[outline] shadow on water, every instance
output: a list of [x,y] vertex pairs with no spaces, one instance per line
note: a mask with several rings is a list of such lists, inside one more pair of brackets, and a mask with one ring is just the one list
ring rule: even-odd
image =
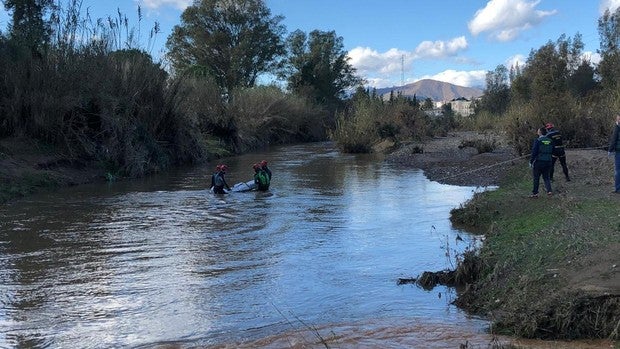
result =
[[449,210],[470,198],[476,188],[441,185],[427,180],[419,170],[393,168],[371,155],[341,155],[328,142],[276,148],[270,151],[227,159],[229,185],[251,179],[253,163],[265,158],[274,172],[271,191],[214,195],[207,190],[213,165],[180,170],[148,179],[71,188],[52,194],[41,194],[0,208],[0,346],[31,347],[293,347],[395,347],[453,348],[465,341],[487,345],[493,338],[484,333],[487,321],[466,315],[450,304],[455,292],[442,286],[428,292],[411,285],[396,286],[398,278],[415,276],[424,271],[450,268],[455,255],[474,242],[475,237],[454,229],[449,222]]

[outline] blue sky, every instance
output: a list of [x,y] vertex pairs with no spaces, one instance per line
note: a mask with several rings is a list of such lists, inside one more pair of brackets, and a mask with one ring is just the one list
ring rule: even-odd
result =
[[[314,30],[334,30],[343,40],[353,65],[372,87],[387,87],[429,78],[465,86],[483,86],[486,72],[501,64],[509,66],[517,61],[523,64],[531,49],[536,49],[550,40],[555,41],[562,33],[572,37],[578,32],[583,36],[586,53],[594,63],[598,61],[599,36],[597,30],[597,20],[606,8],[613,10],[620,6],[620,0],[395,0],[388,1],[371,0],[265,0],[273,15],[285,16],[283,23],[289,32],[300,29],[306,32]],[[155,57],[163,57],[165,42],[174,25],[179,23],[180,13],[193,2],[188,0],[82,0],[82,7],[89,10],[93,18],[103,18],[116,15],[118,9],[129,17],[130,22],[137,23],[137,7],[141,6],[143,17],[140,27],[144,34],[157,22],[162,30],[152,43],[151,54]],[[4,31],[9,19],[3,8],[0,12],[0,27]]]

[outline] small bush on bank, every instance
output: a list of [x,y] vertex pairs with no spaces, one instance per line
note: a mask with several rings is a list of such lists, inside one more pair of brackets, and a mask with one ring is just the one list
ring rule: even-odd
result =
[[326,123],[328,116],[327,111],[304,97],[286,93],[276,86],[261,86],[253,88],[235,91],[232,99],[227,107],[226,114],[237,124],[238,150],[245,151],[266,146],[272,144],[282,144],[294,142],[313,141],[326,139]]
[[484,138],[472,139],[468,139],[464,140],[459,144],[458,148],[460,149],[468,147],[472,147],[476,149],[479,154],[490,152],[492,152],[498,147],[497,140],[489,136]]
[[368,153],[372,151],[372,144],[376,142],[379,138],[377,131],[376,122],[383,111],[383,107],[382,103],[379,99],[363,98],[353,99],[352,106],[347,110],[337,113],[335,129],[330,134],[330,138],[334,140],[343,152],[354,153]]
[[482,132],[498,130],[500,128],[500,124],[503,118],[484,110],[468,117],[462,117],[458,119],[457,126],[459,128],[465,130],[477,131]]
[[371,152],[373,145],[385,139],[389,139],[397,143],[406,140],[422,140],[440,130],[425,114],[407,100],[399,98],[389,102],[385,102],[379,98],[362,95],[358,95],[353,97],[348,108],[338,114],[336,128],[331,132],[330,137],[335,140],[341,149],[346,152]]

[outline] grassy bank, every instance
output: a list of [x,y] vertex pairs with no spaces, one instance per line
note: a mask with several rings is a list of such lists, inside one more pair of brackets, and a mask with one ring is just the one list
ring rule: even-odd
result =
[[474,198],[461,207],[453,210],[451,218],[454,224],[486,234],[484,245],[479,252],[480,273],[477,278],[457,299],[457,305],[472,312],[490,317],[495,332],[533,338],[610,338],[618,341],[620,322],[620,210],[620,196],[611,193],[613,185],[613,162],[601,151],[570,151],[568,156],[573,182],[564,182],[561,170],[553,184],[554,196],[535,199],[526,197],[531,191],[531,175],[525,161],[519,161],[509,167],[498,190],[476,194]]

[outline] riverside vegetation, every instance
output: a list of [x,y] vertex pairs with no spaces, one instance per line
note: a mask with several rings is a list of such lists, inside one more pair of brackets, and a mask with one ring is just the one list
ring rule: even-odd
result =
[[[601,148],[606,142],[614,115],[620,108],[620,10],[605,13],[598,21],[601,61],[596,64],[583,57],[581,36],[561,37],[531,51],[525,66],[499,67],[487,73],[485,92],[471,118],[456,118],[447,105],[441,118],[431,118],[423,112],[429,105],[406,96],[394,95],[387,99],[365,88],[349,62],[341,38],[331,31],[294,32],[285,38],[280,16],[272,16],[262,0],[202,1],[188,7],[167,41],[167,59],[156,63],[148,52],[152,41],[160,32],[156,23],[150,31],[147,48],[139,48],[141,22],[133,29],[124,15],[95,20],[83,14],[78,1],[70,1],[64,10],[49,0],[2,1],[12,17],[8,31],[0,35],[0,202],[46,188],[99,180],[143,176],[183,164],[202,163],[274,144],[332,139],[346,152],[368,152],[416,142],[416,153],[424,153],[424,141],[456,128],[483,131],[499,136],[519,156],[528,154],[535,129],[551,121],[562,131],[568,148]],[[478,227],[488,233],[487,240],[470,267],[475,273],[458,302],[468,309],[491,316],[499,330],[529,337],[618,337],[620,321],[616,269],[601,271],[595,286],[606,280],[617,287],[607,294],[599,289],[570,287],[581,272],[575,265],[605,265],[618,249],[617,200],[604,195],[606,163],[590,154],[583,157],[584,166],[574,175],[575,185],[549,200],[527,201],[519,196],[529,190],[529,172],[511,169],[496,191],[482,193],[452,214],[455,223]],[[256,85],[262,74],[274,75],[287,87]],[[482,151],[492,151],[498,144],[478,142]],[[588,172],[587,166],[599,164],[598,172]]]

